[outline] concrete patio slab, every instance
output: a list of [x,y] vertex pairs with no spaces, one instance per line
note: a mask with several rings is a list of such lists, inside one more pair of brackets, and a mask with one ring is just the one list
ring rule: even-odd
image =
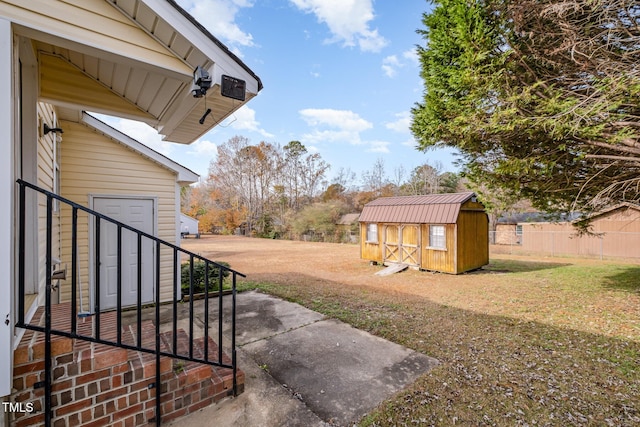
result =
[[309,325],[322,320],[325,316],[301,306],[266,294],[252,291],[242,293],[237,296],[237,308],[236,345],[241,346],[256,341],[264,339]]
[[407,386],[437,363],[434,359],[354,328],[335,319],[321,321],[243,346],[243,350],[249,353],[259,366],[263,366],[273,378],[285,385],[316,414],[325,421],[337,425],[348,425],[357,421],[382,402]]
[[[239,365],[246,373],[245,391],[237,397],[205,409],[181,420],[189,425],[200,426],[336,426],[351,425],[394,394],[406,387],[438,363],[435,359],[359,330],[296,304],[257,292],[246,292],[237,295],[237,340]],[[226,336],[229,332],[229,325],[225,323],[223,327]],[[224,307],[231,307],[225,299]],[[210,310],[215,310],[215,304],[211,304]]]
[[277,381],[255,363],[248,353],[239,348],[237,352],[238,364],[245,373],[245,392],[234,398],[229,398],[192,414],[169,423],[168,426],[181,427],[185,426],[202,427],[206,426],[225,427],[277,427],[282,426],[327,427],[328,425],[315,414],[301,401],[293,397],[289,390],[285,388]]

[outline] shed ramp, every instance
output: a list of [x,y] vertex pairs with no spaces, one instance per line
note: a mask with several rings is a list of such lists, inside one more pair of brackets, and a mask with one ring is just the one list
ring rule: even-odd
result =
[[375,273],[375,275],[381,276],[385,276],[389,275],[403,271],[409,267],[409,265],[408,264],[400,263],[390,263],[386,268]]

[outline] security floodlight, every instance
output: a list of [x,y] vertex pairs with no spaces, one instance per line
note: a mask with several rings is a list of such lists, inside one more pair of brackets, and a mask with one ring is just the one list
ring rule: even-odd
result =
[[205,96],[207,91],[212,85],[212,80],[208,72],[201,67],[202,66],[197,66],[194,71],[193,76],[193,81],[192,92],[194,97],[199,98]]

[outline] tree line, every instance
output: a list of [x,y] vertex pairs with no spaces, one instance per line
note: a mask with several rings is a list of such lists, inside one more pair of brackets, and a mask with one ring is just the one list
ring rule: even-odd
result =
[[435,0],[431,11],[423,15],[423,45],[418,47],[425,98],[413,107],[411,129],[422,151],[435,147],[453,147],[460,153],[463,179],[457,174],[442,171],[441,165],[428,163],[407,171],[400,165],[388,176],[382,158],[358,178],[349,170],[339,170],[329,182],[326,177],[330,166],[316,153],[311,153],[297,140],[284,145],[262,142],[255,145],[239,135],[222,144],[205,183],[184,193],[183,211],[199,219],[204,231],[235,232],[239,229],[250,235],[295,238],[313,235],[329,240],[339,240],[336,224],[344,213],[360,211],[365,203],[382,196],[455,192],[467,187],[475,190],[495,222],[501,212],[510,210],[519,202],[541,211],[563,213],[572,211],[587,214],[623,201],[640,204],[640,5],[624,0],[575,0],[559,2],[552,0]]
[[239,233],[259,237],[320,240],[327,241],[348,241],[353,233],[357,233],[357,224],[338,225],[340,218],[347,213],[359,213],[365,204],[379,197],[390,196],[456,192],[462,188],[462,182],[456,173],[445,172],[439,163],[426,163],[409,171],[398,165],[389,177],[383,159],[378,159],[370,169],[363,172],[359,178],[349,169],[341,169],[329,180],[330,165],[317,153],[311,153],[300,141],[291,141],[283,146],[276,143],[261,142],[253,145],[247,137],[235,136],[218,147],[218,156],[210,162],[208,178],[197,186],[187,188],[182,192],[181,208],[184,213],[198,219],[202,232],[233,234]]

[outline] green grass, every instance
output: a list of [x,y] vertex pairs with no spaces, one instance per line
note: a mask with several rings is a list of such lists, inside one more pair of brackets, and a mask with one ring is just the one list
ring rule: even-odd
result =
[[[496,259],[489,268],[501,274],[479,274],[472,279],[492,283],[505,291],[491,297],[523,299],[518,304],[502,304],[503,315],[490,315],[434,302],[423,297],[364,287],[346,286],[334,282],[281,284],[241,282],[240,289],[257,289],[293,301],[364,330],[438,359],[440,365],[421,377],[409,388],[385,402],[361,420],[361,426],[458,425],[478,426],[483,425],[558,425],[628,426],[640,425],[640,340],[638,295],[640,272],[637,266],[555,264]],[[617,338],[615,331],[594,333],[567,326],[564,317],[575,316],[578,320],[591,313],[582,304],[602,305],[607,327],[618,328],[625,326],[636,332],[632,338]],[[532,305],[536,310],[549,309],[548,321],[540,322],[521,318],[522,303]],[[470,291],[466,296],[470,303],[483,295]],[[636,304],[624,305],[631,300]]]

